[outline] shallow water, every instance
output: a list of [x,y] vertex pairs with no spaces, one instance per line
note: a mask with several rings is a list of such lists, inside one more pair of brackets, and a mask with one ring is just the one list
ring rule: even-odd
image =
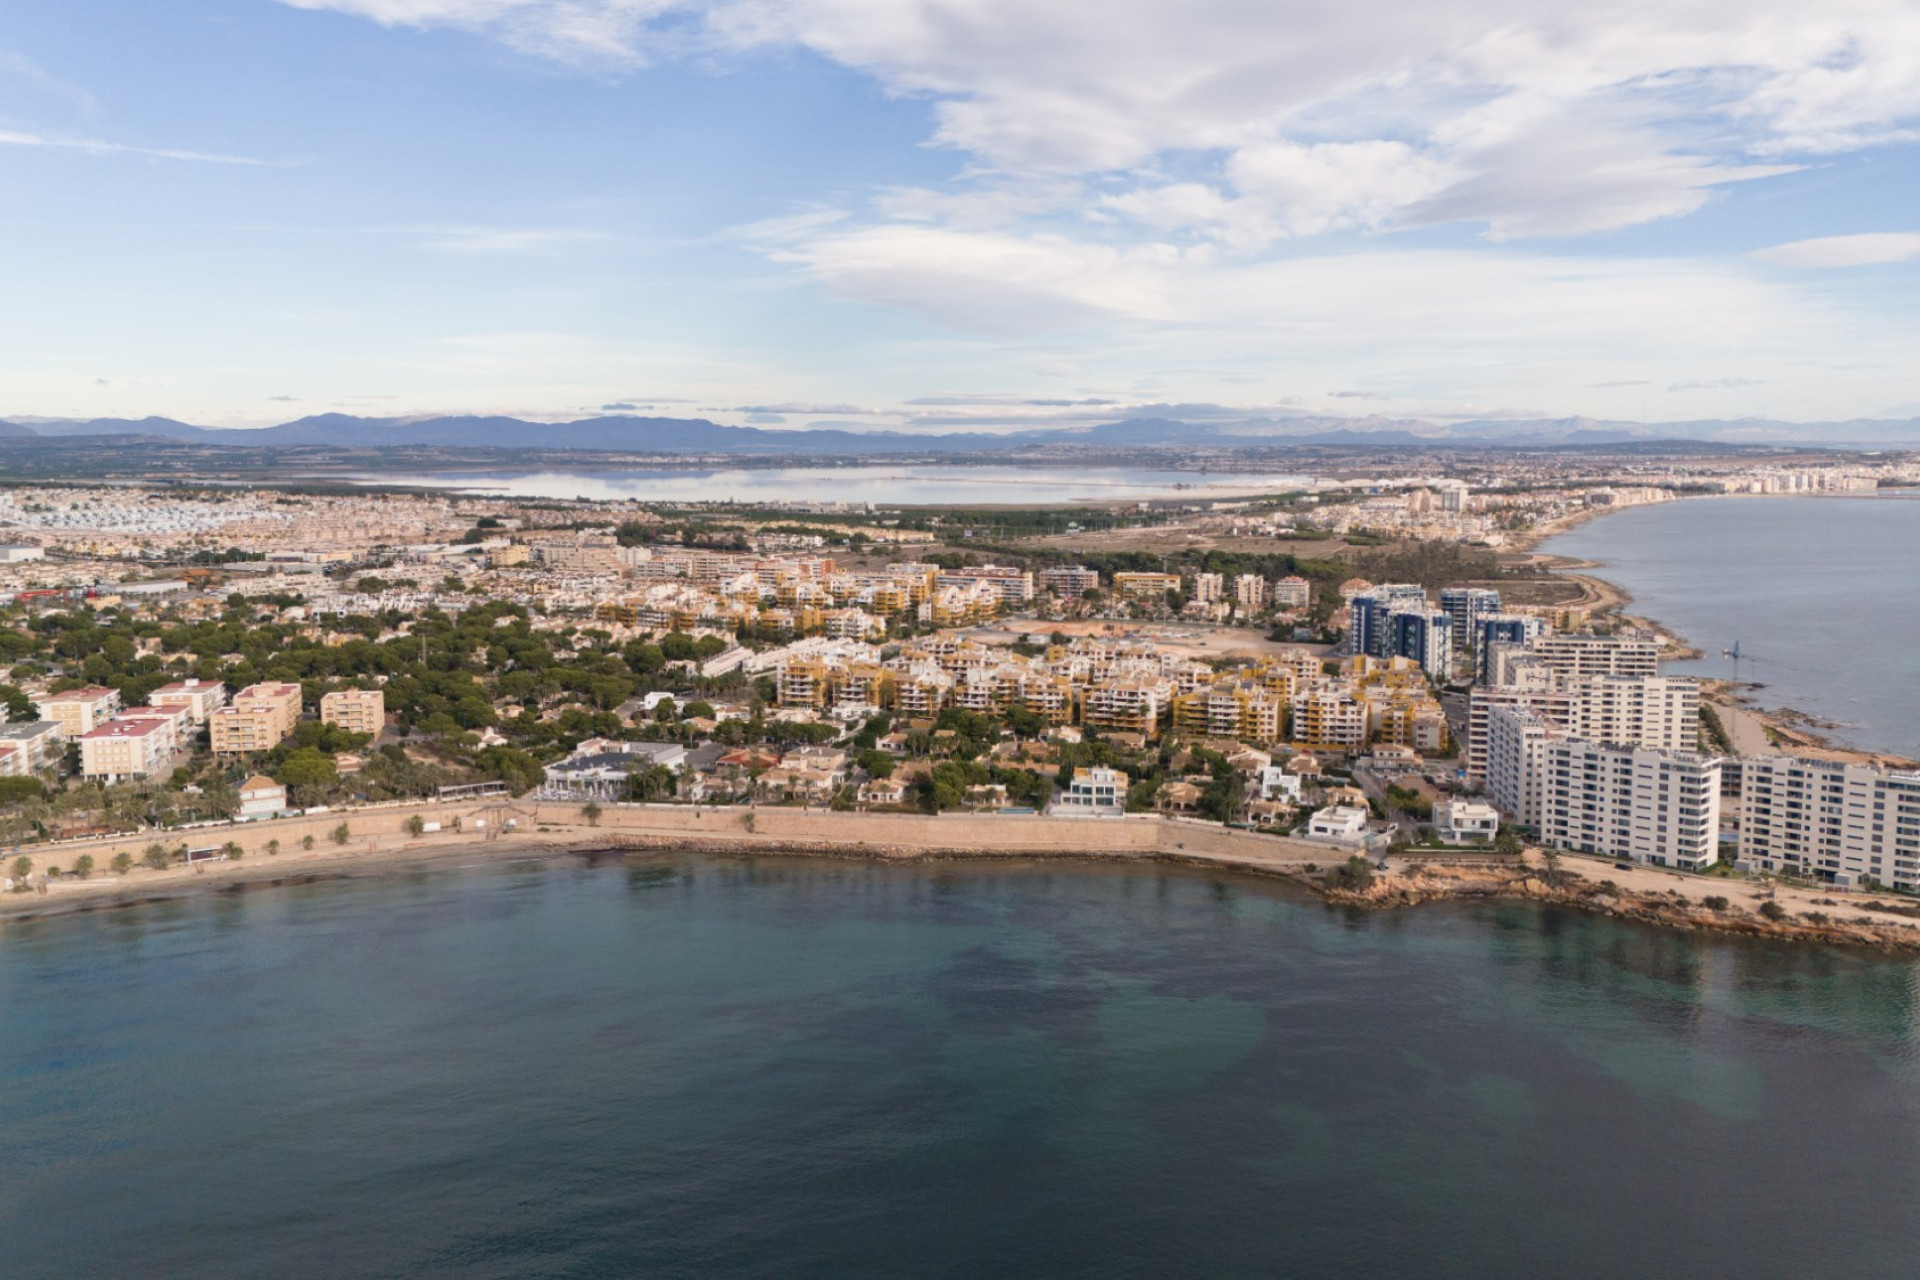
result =
[[1859,954],[1700,938],[1513,903],[1349,915],[1278,884],[1189,870],[667,858],[523,863],[226,894],[7,928],[0,944],[0,1275],[919,1276],[1332,1276],[1913,1275],[1920,1267],[1920,1097],[1914,964]]

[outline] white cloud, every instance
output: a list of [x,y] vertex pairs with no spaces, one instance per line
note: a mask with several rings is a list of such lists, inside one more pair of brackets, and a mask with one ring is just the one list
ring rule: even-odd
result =
[[71,151],[94,155],[120,154],[178,161],[235,165],[263,165],[270,162],[241,156],[177,149],[144,147],[79,136],[0,130],[0,145]]
[[1920,232],[1872,233],[1816,238],[1787,243],[1756,251],[1752,256],[1765,261],[1785,266],[1805,268],[1837,268],[1905,262],[1920,258]]
[[1283,237],[1451,220],[1485,223],[1497,237],[1584,234],[1696,211],[1716,186],[1780,171],[1752,159],[1844,150],[1908,135],[1920,119],[1920,27],[1907,0],[1609,0],[1572,6],[1545,0],[1186,0],[670,0],[282,0],[302,8],[345,10],[393,26],[445,26],[486,33],[523,49],[567,59],[638,61],[666,40],[718,50],[797,45],[874,76],[892,92],[934,99],[937,142],[965,152],[987,185],[895,194],[884,216],[974,227],[1091,207],[1159,231],[1177,229],[1244,250]]

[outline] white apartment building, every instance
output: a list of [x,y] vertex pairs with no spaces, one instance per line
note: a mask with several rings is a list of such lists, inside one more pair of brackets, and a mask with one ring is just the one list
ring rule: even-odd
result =
[[58,723],[67,738],[78,738],[108,721],[121,710],[121,699],[117,690],[95,686],[90,686],[42,696],[34,701],[41,718]]
[[1483,746],[1484,758],[1481,787],[1499,810],[1507,815],[1511,822],[1539,831],[1541,827],[1541,795],[1547,771],[1547,746],[1567,736],[1532,709],[1521,705],[1499,705],[1490,709]]
[[146,778],[164,768],[177,750],[176,722],[170,717],[147,717],[126,716],[113,719],[80,736],[81,772],[84,777],[111,783],[127,778]]
[[1677,677],[1604,675],[1578,679],[1571,684],[1570,718],[1567,725],[1570,735],[1596,742],[1680,751],[1697,749],[1699,739],[1700,707],[1699,685],[1695,680]]
[[1870,879],[1895,888],[1920,889],[1920,772],[1902,772],[1865,765],[1779,756],[1744,758],[1740,812],[1740,862],[1747,867],[1852,886]]
[[1546,745],[1546,773],[1540,791],[1540,838],[1549,846],[1660,866],[1701,870],[1717,861],[1720,808],[1720,761],[1693,753],[1610,746],[1575,740],[1560,740]]
[[1282,609],[1299,609],[1308,607],[1311,601],[1311,582],[1299,576],[1289,576],[1279,580],[1273,585],[1272,596],[1275,607]]
[[156,707],[184,708],[194,726],[204,725],[213,711],[227,703],[227,690],[222,682],[188,679],[163,686],[148,697],[149,705]]
[[58,723],[50,720],[41,720],[0,724],[0,748],[6,749],[0,759],[0,775],[32,775],[58,764],[66,741],[66,736]]
[[1225,597],[1225,578],[1224,574],[1203,572],[1195,575],[1192,599],[1200,603],[1218,603]]
[[1611,675],[1618,676],[1653,676],[1658,674],[1658,646],[1652,638],[1636,634],[1610,636],[1574,633],[1549,633],[1538,638],[1530,647],[1549,668],[1566,677]]
[[[1536,714],[1547,726],[1564,731],[1565,736],[1606,744],[1679,751],[1694,750],[1698,746],[1700,697],[1698,682],[1688,678],[1651,676],[1560,677],[1546,686],[1474,687],[1469,696],[1466,765],[1468,784],[1488,789],[1491,716],[1500,707],[1522,707]],[[1519,821],[1532,823],[1509,809]]]

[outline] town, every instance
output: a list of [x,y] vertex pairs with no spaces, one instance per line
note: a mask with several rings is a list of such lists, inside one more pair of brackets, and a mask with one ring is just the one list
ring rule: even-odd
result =
[[10,847],[6,886],[22,892],[97,872],[59,851],[69,842],[154,833],[146,866],[247,852],[244,835],[214,841],[205,828],[460,794],[506,794],[591,808],[627,804],[1104,817],[1156,814],[1318,842],[1339,858],[1515,856],[1527,846],[1698,873],[1717,866],[1826,884],[1920,892],[1920,772],[1833,752],[1736,754],[1711,689],[1660,670],[1680,646],[1585,579],[1538,563],[1530,548],[1545,534],[1617,508],[1708,495],[1857,493],[1913,481],[1913,461],[1893,455],[1755,462],[1650,460],[1488,464],[1462,475],[1332,476],[1285,495],[1048,510],[523,501],[471,494],[51,485],[0,490],[8,723],[0,729],[0,836]]

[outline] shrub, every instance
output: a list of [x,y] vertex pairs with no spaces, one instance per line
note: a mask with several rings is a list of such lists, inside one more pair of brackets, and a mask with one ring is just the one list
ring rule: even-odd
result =
[[170,865],[171,858],[164,846],[156,842],[148,846],[144,852],[141,861],[143,865],[155,870],[162,870]]
[[1725,911],[1729,908],[1729,900],[1723,896],[1714,895],[1703,898],[1703,904],[1707,909],[1718,912]]
[[95,861],[91,854],[81,854],[76,858],[73,869],[73,874],[82,879],[88,878],[95,866]]
[[1331,882],[1341,887],[1363,890],[1370,886],[1374,877],[1374,871],[1371,863],[1362,855],[1353,855],[1344,863],[1334,868],[1330,875]]
[[1758,909],[1759,914],[1770,921],[1777,921],[1785,918],[1787,913],[1777,902],[1770,899],[1761,903]]
[[241,860],[244,856],[244,849],[238,842],[230,841],[223,846],[223,851],[228,859],[234,861]]
[[311,833],[303,836],[300,842],[303,849],[310,850],[315,846],[315,838]]
[[25,880],[31,874],[33,867],[33,862],[31,858],[25,855],[21,855],[14,860],[11,866],[11,875],[17,881]]
[[405,830],[409,835],[416,836],[423,834],[426,820],[420,815],[416,814],[408,817],[404,824]]
[[277,856],[280,851],[280,842],[278,838],[272,838],[267,842],[266,851],[270,856]]
[[349,825],[343,821],[332,830],[329,838],[337,845],[343,845],[347,843],[351,836]]
[[1830,918],[1826,913],[1818,911],[1813,911],[1804,913],[1804,918],[1813,924],[1822,926],[1826,925],[1830,922]]
[[597,827],[603,811],[600,805],[590,800],[580,809],[580,815],[590,827]]
[[129,853],[122,851],[114,856],[110,863],[110,867],[115,873],[124,875],[133,867],[133,859]]

